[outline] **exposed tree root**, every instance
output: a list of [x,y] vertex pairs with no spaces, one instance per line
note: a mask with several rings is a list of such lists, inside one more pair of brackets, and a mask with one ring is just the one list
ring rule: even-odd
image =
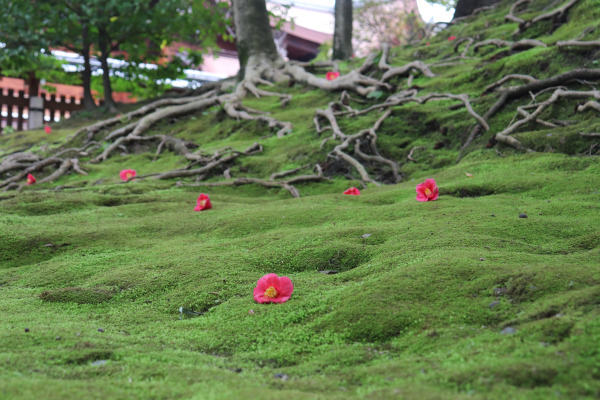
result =
[[454,52],[456,53],[462,43],[466,43],[465,47],[459,57],[462,58],[466,58],[466,55],[474,41],[474,39],[470,37],[468,37],[457,40],[454,46]]
[[574,47],[595,48],[600,47],[600,41],[585,41],[572,40],[568,41],[557,41],[556,46],[560,48],[569,47]]
[[135,118],[149,114],[157,109],[165,106],[185,104],[208,97],[216,92],[212,91],[196,97],[172,98],[167,98],[161,99],[141,107],[133,111],[120,116],[113,117],[82,128],[75,133],[65,144],[66,146],[82,134],[86,133],[87,137],[86,141],[92,140],[93,136],[98,132],[111,126],[113,126],[124,121],[130,121]]
[[476,43],[473,47],[473,51],[477,52],[479,48],[487,46],[492,45],[499,47],[509,47],[513,51],[525,50],[536,47],[547,47],[546,44],[538,40],[530,39],[526,39],[515,42],[508,41],[499,39],[489,39]]
[[205,176],[214,169],[218,167],[226,164],[238,157],[244,155],[249,155],[262,152],[262,146],[255,142],[252,146],[242,152],[234,151],[228,153],[220,154],[207,162],[207,164],[198,169],[179,169],[159,174],[154,176],[155,179],[167,179],[180,177]]
[[252,110],[256,114],[256,111],[244,107],[237,101],[225,98],[222,103],[224,109],[229,116],[237,120],[241,119],[246,120],[252,120],[264,122],[271,128],[280,128],[275,135],[280,138],[292,132],[292,124],[289,122],[284,122],[265,115],[252,115]]
[[127,136],[118,138],[115,142],[105,149],[102,153],[92,160],[92,162],[98,162],[105,161],[111,153],[117,149],[122,143],[130,141],[136,140],[147,130],[153,125],[165,118],[179,116],[198,111],[217,104],[219,98],[213,97],[212,98],[202,99],[177,106],[172,106],[161,109],[150,114],[141,119],[132,131]]
[[4,174],[4,173],[18,169],[25,169],[29,167],[33,163],[40,161],[40,157],[31,153],[27,152],[27,153],[20,152],[20,153],[11,154],[4,158],[4,159],[0,165],[0,175]]
[[[299,198],[300,194],[297,188],[291,184],[295,183],[310,182],[318,182],[329,179],[323,176],[321,168],[317,165],[316,167],[317,171],[317,175],[304,175],[281,181],[276,181],[272,179],[266,180],[250,177],[242,177],[231,181],[213,182],[201,182],[193,184],[177,184],[180,186],[205,187],[232,186],[237,186],[249,184],[258,184],[268,188],[282,188],[286,190],[295,198]],[[296,172],[304,167],[292,170],[280,172],[272,175],[272,177],[276,175],[280,177],[289,174]]]
[[413,155],[415,151],[420,149],[424,149],[427,147],[423,146],[417,146],[412,148],[407,156],[407,158],[408,160],[416,163],[417,161],[414,159]]
[[378,63],[378,67],[380,70],[384,70],[386,71],[391,69],[392,68],[387,62],[389,55],[390,50],[390,46],[389,43],[383,43],[381,47],[382,47],[382,53],[380,59]]
[[486,120],[474,111],[471,105],[467,94],[461,94],[457,95],[449,93],[430,93],[420,97],[416,97],[417,90],[408,90],[396,93],[388,98],[385,103],[377,104],[362,110],[349,112],[344,112],[353,116],[365,114],[375,109],[386,108],[399,105],[410,102],[416,102],[420,104],[423,104],[429,101],[444,100],[451,99],[461,101],[464,105],[469,114],[471,114],[486,130],[490,130]]
[[286,176],[291,175],[299,171],[306,169],[312,165],[308,164],[301,167],[296,168],[284,171],[274,173],[270,176],[269,180],[274,181],[272,180]]
[[[333,109],[334,103],[330,103],[329,107],[324,110],[317,110],[316,113],[315,123],[318,131],[322,132],[324,129],[319,126],[318,117],[323,117],[328,121],[333,134],[330,138],[325,139],[322,143],[322,145],[328,140],[341,140],[340,144],[336,145],[329,155],[343,160],[354,168],[359,173],[361,181],[373,183],[378,186],[381,185],[370,177],[364,165],[345,151],[353,144],[354,146],[354,152],[356,156],[366,161],[387,165],[391,168],[393,176],[393,182],[396,183],[401,180],[397,163],[381,156],[377,147],[377,131],[385,120],[391,115],[391,110],[387,109],[371,128],[363,130],[353,135],[346,135],[340,128],[337,121],[336,114]],[[372,154],[367,154],[360,149],[362,139],[368,141]]]
[[[511,13],[505,17],[507,19],[519,23],[519,27],[515,34],[521,33],[537,22],[544,20],[552,19],[556,21],[562,21],[567,11],[580,0],[569,0],[561,6],[552,11],[539,15],[530,20],[526,21],[513,15],[513,8],[511,8]],[[530,0],[525,1],[519,1],[512,6],[515,7],[515,5],[532,1]]]
[[[535,121],[540,122],[538,118],[543,111],[562,98],[587,98],[592,97],[596,99],[600,99],[600,91],[587,91],[583,92],[579,91],[571,91],[560,89],[556,89],[548,99],[542,102],[528,106],[528,108],[536,108],[531,114],[523,107],[518,107],[517,113],[525,118],[511,124],[505,129],[495,135],[495,139],[500,142],[520,150],[527,151],[533,151],[523,146],[518,140],[510,136],[513,133],[520,127],[530,122]],[[551,126],[556,128],[556,125]]]
[[51,174],[40,180],[38,183],[44,183],[53,182],[62,176],[68,173],[71,169],[78,173],[84,175],[88,174],[79,167],[79,161],[76,157],[72,159],[65,159],[61,164],[58,169]]
[[589,101],[584,104],[579,106],[578,105],[577,111],[580,112],[587,111],[585,110],[592,109],[600,112],[600,103],[599,103],[595,101]]
[[510,11],[509,12],[505,17],[506,20],[519,23],[519,24],[524,22],[526,21],[514,15],[517,11],[518,7],[524,4],[532,2],[534,0],[519,0],[512,4]]
[[0,188],[10,184],[15,183],[19,181],[24,179],[28,174],[41,170],[48,166],[61,164],[63,161],[62,159],[55,157],[51,157],[36,162],[31,165],[17,174],[4,180],[5,181],[0,182]]
[[384,82],[394,77],[399,76],[406,76],[410,74],[413,70],[417,70],[421,72],[424,76],[429,77],[435,77],[436,75],[430,70],[429,66],[421,61],[414,61],[400,67],[391,68],[384,73],[381,79]]
[[484,90],[483,94],[489,93],[493,90],[506,82],[511,80],[516,79],[522,80],[528,82],[533,82],[537,81],[537,79],[533,77],[528,75],[516,74],[509,74],[497,81],[487,86]]
[[346,90],[358,93],[362,96],[365,96],[381,87],[391,91],[391,86],[382,81],[362,75],[358,70],[351,71],[350,73],[340,76],[334,80],[330,81],[315,76],[307,72],[302,68],[295,65],[287,65],[284,70],[286,74],[292,77],[294,81],[327,91],[339,91]]
[[[520,86],[511,87],[503,91],[498,99],[483,116],[484,120],[489,120],[495,115],[509,102],[515,99],[534,92],[558,86],[570,81],[581,79],[600,79],[600,69],[576,69],[545,79],[536,80]],[[462,158],[464,152],[481,131],[481,125],[475,125],[471,131],[461,150],[458,160]]]
[[332,61],[326,61],[312,62],[310,61],[306,62],[294,61],[290,61],[290,63],[298,66],[303,68],[307,70],[328,69],[336,71],[339,70],[339,63],[336,59]]

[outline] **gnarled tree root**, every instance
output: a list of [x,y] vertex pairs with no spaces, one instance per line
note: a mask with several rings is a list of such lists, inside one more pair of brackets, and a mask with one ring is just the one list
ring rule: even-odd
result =
[[[318,173],[315,175],[304,175],[295,177],[287,180],[277,181],[272,179],[266,180],[250,177],[243,177],[235,179],[231,181],[211,182],[200,182],[193,184],[184,184],[178,183],[178,186],[208,187],[229,186],[237,186],[249,184],[258,184],[268,188],[282,188],[286,190],[295,198],[299,198],[300,194],[297,188],[291,184],[297,183],[310,182],[321,182],[319,181],[330,180],[323,176],[320,167],[316,166]],[[289,171],[285,171],[271,176],[282,176],[288,173],[294,173]],[[293,171],[297,171],[301,168],[293,170]]]
[[[510,101],[528,94],[553,87],[558,86],[570,81],[581,79],[600,79],[600,69],[576,69],[545,79],[536,80],[520,86],[511,87],[503,91],[498,99],[483,116],[484,120],[489,120],[495,115]],[[458,159],[459,162],[466,149],[481,131],[481,125],[474,126],[461,149]]]

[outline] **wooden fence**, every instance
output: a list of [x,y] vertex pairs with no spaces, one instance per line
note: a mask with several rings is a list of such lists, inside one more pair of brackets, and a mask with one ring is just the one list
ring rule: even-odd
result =
[[[1,113],[0,126],[3,128],[7,126],[11,126],[16,130],[23,130],[28,129],[29,105],[29,95],[23,91],[19,91],[15,94],[13,89],[7,90],[0,90],[0,109]],[[72,112],[83,108],[82,99],[73,97],[67,98],[61,95],[57,100],[56,95],[42,92],[40,97],[44,98],[44,122],[53,122],[65,118],[69,118]]]

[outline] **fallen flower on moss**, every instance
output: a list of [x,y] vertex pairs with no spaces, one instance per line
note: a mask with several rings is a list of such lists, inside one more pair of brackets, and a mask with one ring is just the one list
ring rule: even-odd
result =
[[350,195],[360,195],[360,191],[356,187],[352,187],[343,192],[343,194]]
[[280,277],[273,273],[264,276],[259,279],[253,293],[254,300],[260,303],[267,303],[271,302],[276,303],[284,303],[289,299],[294,289],[293,285],[290,278],[284,276]]
[[120,171],[120,178],[121,180],[126,181],[136,176],[137,175],[135,170],[129,169],[124,170]]
[[44,130],[46,134],[50,134],[52,130],[50,126],[46,125],[44,128]]
[[436,200],[439,196],[438,188],[434,179],[427,179],[424,183],[418,184],[416,187],[417,196],[416,199],[421,202],[432,201]]
[[27,176],[27,185],[30,185],[35,183],[36,181],[36,179],[30,172]]
[[195,208],[194,207],[194,211],[201,211],[211,209],[212,207],[209,196],[203,193],[201,193],[197,200],[197,204]]

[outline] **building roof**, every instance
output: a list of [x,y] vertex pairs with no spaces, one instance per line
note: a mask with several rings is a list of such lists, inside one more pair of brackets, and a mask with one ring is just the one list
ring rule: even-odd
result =
[[293,25],[288,22],[284,22],[280,30],[305,40],[320,44],[333,39],[333,35],[331,34],[316,31],[308,28],[302,27],[296,24]]

